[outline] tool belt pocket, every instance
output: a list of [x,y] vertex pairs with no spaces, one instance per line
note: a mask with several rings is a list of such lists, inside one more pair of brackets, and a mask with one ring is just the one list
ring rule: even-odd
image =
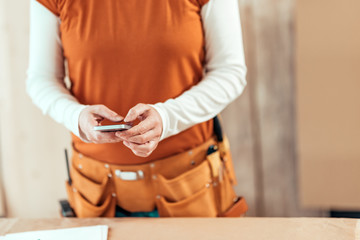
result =
[[211,177],[209,165],[208,161],[204,161],[198,166],[172,179],[167,179],[161,175],[158,176],[158,196],[156,202],[160,217],[214,217],[217,215],[216,204],[214,197],[214,193],[210,183],[211,183]]
[[[238,217],[244,214],[247,210],[246,201],[242,198],[238,198],[233,188],[234,179],[232,179],[233,175],[232,162],[225,163],[221,156],[222,151],[216,151],[211,153],[196,167],[172,179],[167,179],[159,174],[157,184],[159,193],[156,202],[160,217]],[[231,156],[226,160],[231,161]]]
[[214,194],[216,199],[218,216],[227,211],[233,206],[234,202],[236,202],[237,198],[236,194],[233,188],[233,185],[231,180],[231,176],[229,173],[234,169],[228,169],[221,157],[221,151],[216,151],[207,156],[207,160],[210,166],[212,179],[212,186],[214,190]]
[[202,189],[189,197],[181,200],[173,202],[168,200],[162,196],[157,200],[157,204],[159,215],[162,217],[216,217],[217,213],[213,190],[211,187],[204,186]]
[[110,217],[114,216],[116,199],[112,196],[111,191],[111,186],[108,175],[103,176],[101,182],[98,182],[88,177],[83,173],[77,167],[73,165],[70,172],[72,181],[71,187],[67,181],[66,188],[70,204],[74,211],[77,217],[81,218],[88,217]]

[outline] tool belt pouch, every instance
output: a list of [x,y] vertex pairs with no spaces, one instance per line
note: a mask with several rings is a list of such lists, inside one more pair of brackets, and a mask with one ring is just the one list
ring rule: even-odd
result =
[[225,138],[223,144],[218,144],[218,150],[205,157],[207,158],[194,168],[185,172],[174,178],[168,179],[159,174],[157,181],[158,194],[156,202],[160,217],[239,217],[244,215],[247,210],[247,206],[244,198],[237,197],[232,186],[236,183],[228,142],[224,144]]
[[114,217],[115,211],[116,199],[111,195],[112,185],[110,181],[109,176],[106,172],[100,173],[94,169],[90,169],[91,176],[83,172],[82,173],[81,165],[77,166],[73,163],[70,172],[72,181],[72,185],[70,187],[69,182],[66,182],[66,189],[70,205],[74,211],[77,217],[81,218],[90,217]]

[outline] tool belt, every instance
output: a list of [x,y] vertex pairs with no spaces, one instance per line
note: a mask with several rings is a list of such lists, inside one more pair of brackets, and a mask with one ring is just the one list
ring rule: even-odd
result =
[[77,217],[114,217],[116,205],[130,212],[148,212],[157,209],[161,217],[238,217],[244,215],[248,208],[244,198],[237,196],[232,188],[236,182],[228,140],[221,137],[221,142],[215,136],[201,145],[188,151],[148,163],[136,165],[127,165],[109,164],[84,156],[73,148],[72,165],[70,172],[72,183],[66,182],[66,187],[70,205],[73,209]]

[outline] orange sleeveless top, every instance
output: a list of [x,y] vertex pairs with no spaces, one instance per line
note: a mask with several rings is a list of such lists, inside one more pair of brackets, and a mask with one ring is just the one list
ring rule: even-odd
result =
[[[65,58],[68,60],[69,76],[72,82],[71,93],[84,105],[103,104],[123,116],[127,115],[128,110],[138,103],[153,104],[177,97],[203,79],[203,66],[205,57],[204,36],[200,12],[202,6],[210,0],[88,0],[37,0],[61,19],[60,29]],[[118,164],[138,164],[166,157],[192,148],[208,140],[213,135],[212,120],[196,125],[185,131],[161,141],[155,151],[147,158],[137,157],[121,143],[101,144],[85,143],[73,134],[72,139],[75,149],[87,156],[106,162]]]

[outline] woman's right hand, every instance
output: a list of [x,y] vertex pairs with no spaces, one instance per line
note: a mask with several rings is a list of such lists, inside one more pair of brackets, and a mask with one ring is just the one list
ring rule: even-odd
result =
[[81,112],[79,118],[79,126],[80,136],[85,140],[89,142],[98,144],[103,143],[113,143],[122,141],[122,139],[116,136],[114,132],[103,132],[94,130],[94,126],[100,126],[102,121],[105,119],[115,122],[119,122],[119,121],[123,120],[123,117],[119,115],[105,106],[103,105],[94,105],[84,108]]

